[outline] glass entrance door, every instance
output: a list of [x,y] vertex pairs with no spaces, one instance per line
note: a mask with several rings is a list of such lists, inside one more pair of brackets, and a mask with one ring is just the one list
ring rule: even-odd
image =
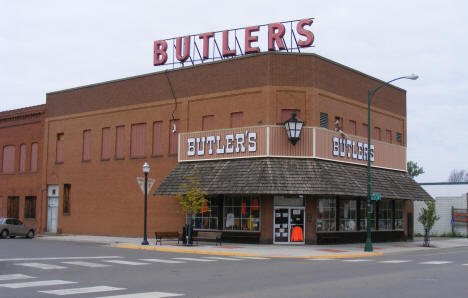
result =
[[304,239],[305,232],[304,230],[305,226],[304,215],[304,207],[275,207],[274,212],[274,244],[289,243],[293,243],[304,244]]

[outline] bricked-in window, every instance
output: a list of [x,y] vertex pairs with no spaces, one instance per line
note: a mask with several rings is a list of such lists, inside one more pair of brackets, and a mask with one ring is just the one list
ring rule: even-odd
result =
[[291,118],[293,113],[296,113],[296,117],[299,118],[300,118],[300,110],[294,109],[282,109],[281,114],[281,122],[283,123],[290,119]]
[[390,130],[386,130],[386,142],[391,143],[392,143],[392,131]]
[[15,169],[14,165],[15,163],[15,146],[13,145],[9,145],[4,147],[3,148],[3,153],[2,172],[5,173],[13,173]]
[[7,217],[12,218],[19,218],[19,197],[17,196],[10,196],[8,197],[7,206]]
[[23,173],[24,172],[26,171],[26,144],[21,144],[20,146],[20,150],[19,167],[19,172]]
[[110,148],[111,145],[110,144],[111,131],[110,127],[107,127],[102,129],[102,133],[101,156],[101,160],[109,160],[111,155]]
[[31,146],[31,155],[30,166],[30,170],[31,172],[35,172],[37,171],[38,159],[38,143],[32,143]]
[[365,123],[363,123],[362,126],[362,130],[361,135],[365,137],[368,137],[368,125]]
[[242,127],[243,123],[243,112],[233,112],[235,113],[231,113],[231,128],[233,128]]
[[145,157],[146,137],[146,123],[141,123],[139,124],[133,124],[131,127],[131,142],[130,146],[131,156],[132,157],[134,158]]
[[115,157],[117,159],[124,159],[125,155],[124,144],[124,136],[125,128],[122,124],[122,126],[117,126],[116,129]]
[[381,129],[378,127],[374,127],[374,139],[379,140],[381,140]]
[[203,131],[210,130],[214,129],[214,116],[212,115],[202,116],[202,129]]
[[27,196],[25,197],[24,214],[24,218],[27,218],[32,219],[36,218],[36,197],[34,196]]
[[82,156],[82,160],[85,161],[90,161],[91,157],[91,130],[84,130],[83,133],[83,139]]
[[349,120],[349,133],[353,135],[356,135],[356,121],[352,120]]
[[63,151],[64,149],[64,133],[59,133],[57,134],[56,149],[56,163],[63,163],[64,161]]
[[63,195],[63,213],[66,214],[70,214],[71,210],[71,184],[64,184]]
[[172,155],[176,155],[178,152],[178,133],[180,128],[179,125],[179,120],[172,120],[170,121],[169,130],[169,154]]
[[153,123],[153,128],[152,153],[153,156],[158,156],[162,155],[162,121],[157,121]]
[[321,111],[320,116],[320,127],[328,129],[328,114],[326,113],[322,113]]

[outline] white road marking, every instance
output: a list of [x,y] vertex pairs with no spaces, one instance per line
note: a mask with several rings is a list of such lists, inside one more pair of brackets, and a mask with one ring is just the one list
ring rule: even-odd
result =
[[115,264],[130,265],[136,266],[141,265],[148,265],[149,263],[138,262],[132,261],[116,260],[104,260],[104,262],[115,263]]
[[32,287],[49,286],[57,285],[72,284],[77,282],[75,282],[62,280],[46,280],[44,281],[25,282],[19,283],[14,283],[0,284],[0,287],[15,288],[22,288]]
[[242,261],[243,259],[228,257],[203,257],[207,259],[222,260],[238,261]]
[[144,293],[136,293],[120,295],[113,296],[109,296],[101,297],[102,298],[160,298],[167,297],[184,296],[184,294],[180,294],[163,292],[146,292]]
[[22,274],[10,274],[8,275],[0,275],[0,281],[14,280],[17,279],[25,279],[36,278],[34,277]]
[[51,290],[43,291],[39,291],[37,292],[56,295],[62,295],[60,296],[67,295],[77,294],[94,293],[112,291],[122,290],[126,290],[126,288],[121,288],[105,286],[97,286],[93,287],[75,288],[67,289]]
[[430,261],[428,262],[422,262],[418,264],[422,264],[435,265],[447,264],[450,263],[454,263],[451,261]]
[[4,259],[0,259],[0,262],[5,261],[32,261],[51,260],[67,260],[86,259],[108,259],[123,258],[120,256],[95,256],[93,257],[52,257],[32,258],[16,258]]
[[57,265],[48,264],[42,263],[16,263],[18,264],[14,264],[14,265],[30,267],[38,269],[46,270],[61,269],[65,269],[68,267]]
[[246,259],[259,260],[263,260],[272,259],[270,258],[265,257],[261,257],[245,256],[236,256],[236,257]]
[[411,262],[411,260],[389,260],[387,261],[380,261],[379,263],[393,264],[404,263]]
[[174,258],[172,259],[180,260],[189,261],[206,262],[212,262],[216,260],[203,259],[193,258],[186,257],[184,258]]
[[347,260],[343,260],[343,262],[367,262],[371,260],[366,259],[349,259]]
[[164,259],[140,259],[140,260],[149,262],[162,263],[167,263],[171,264],[180,263],[187,263],[183,261],[170,260]]
[[105,264],[88,262],[84,261],[66,261],[68,262],[63,262],[61,263],[86,267],[93,268],[109,267],[112,265]]

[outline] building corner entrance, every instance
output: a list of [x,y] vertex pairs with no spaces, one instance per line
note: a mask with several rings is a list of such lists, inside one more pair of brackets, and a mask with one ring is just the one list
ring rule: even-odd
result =
[[305,244],[305,222],[304,218],[305,214],[305,207],[274,207],[274,233],[273,238],[275,244]]

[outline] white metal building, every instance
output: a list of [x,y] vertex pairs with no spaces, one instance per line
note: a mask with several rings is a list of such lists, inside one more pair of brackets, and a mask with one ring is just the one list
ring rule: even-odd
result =
[[[431,234],[438,235],[446,234],[454,232],[466,236],[467,234],[467,223],[457,222],[452,222],[452,207],[458,209],[464,209],[466,213],[468,206],[468,182],[458,182],[456,183],[444,182],[438,183],[419,183],[435,200],[436,204],[436,211],[440,217],[431,231]],[[417,219],[422,210],[426,205],[424,201],[414,201],[414,233],[424,234],[424,229]]]

